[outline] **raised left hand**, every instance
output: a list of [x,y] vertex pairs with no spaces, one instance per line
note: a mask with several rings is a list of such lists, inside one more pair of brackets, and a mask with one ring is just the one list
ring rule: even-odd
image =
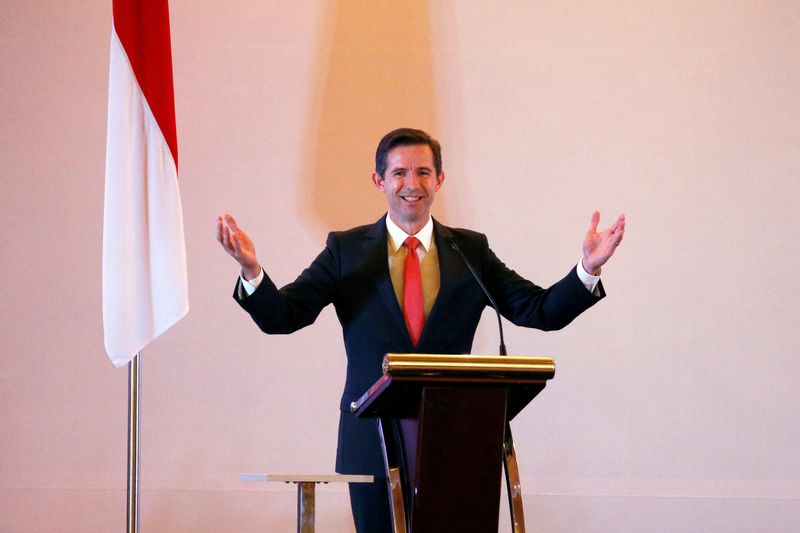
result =
[[590,228],[587,232],[583,244],[583,267],[590,275],[599,275],[602,267],[614,253],[617,247],[621,242],[624,235],[625,225],[625,215],[621,214],[613,225],[601,232],[597,230],[600,218],[600,213],[596,210],[592,215]]

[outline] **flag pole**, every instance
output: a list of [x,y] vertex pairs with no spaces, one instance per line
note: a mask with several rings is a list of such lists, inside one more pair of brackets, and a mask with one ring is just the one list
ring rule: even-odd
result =
[[138,533],[139,503],[139,412],[141,365],[141,350],[133,358],[129,363],[129,378],[128,417],[128,456],[127,479],[127,533]]
[[129,363],[127,488],[127,532],[138,533],[140,498],[140,410],[142,349],[188,313],[188,285],[182,211],[177,177],[178,158],[168,0],[113,0],[109,68],[108,114],[103,229],[103,310],[105,347],[111,360],[117,367]]

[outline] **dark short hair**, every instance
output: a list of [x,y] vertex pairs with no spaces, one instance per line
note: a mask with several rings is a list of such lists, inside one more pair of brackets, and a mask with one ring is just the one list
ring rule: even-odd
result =
[[421,145],[426,145],[430,147],[433,154],[433,160],[437,177],[442,171],[442,162],[441,147],[438,141],[422,130],[407,128],[400,128],[387,133],[380,141],[377,148],[375,158],[375,169],[376,173],[383,177],[387,166],[387,156],[390,151],[398,146]]

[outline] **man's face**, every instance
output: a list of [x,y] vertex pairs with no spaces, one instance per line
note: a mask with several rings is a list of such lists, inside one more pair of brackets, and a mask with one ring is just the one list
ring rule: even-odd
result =
[[373,181],[378,189],[386,195],[390,218],[408,234],[414,234],[424,226],[428,219],[435,194],[444,182],[444,173],[436,175],[431,148],[425,144],[416,145],[398,146],[389,151],[386,157],[387,163],[384,177],[373,172]]

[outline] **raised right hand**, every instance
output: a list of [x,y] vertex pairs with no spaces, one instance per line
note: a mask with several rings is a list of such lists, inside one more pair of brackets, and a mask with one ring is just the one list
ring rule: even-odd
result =
[[250,280],[255,278],[261,273],[261,267],[256,257],[255,246],[245,231],[240,228],[233,217],[229,213],[217,218],[217,239],[228,254],[232,256],[240,265],[242,269],[242,275],[245,279]]

